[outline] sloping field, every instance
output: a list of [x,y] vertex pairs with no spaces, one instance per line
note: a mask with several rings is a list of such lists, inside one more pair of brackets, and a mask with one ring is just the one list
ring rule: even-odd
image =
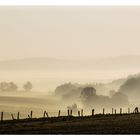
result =
[[46,118],[34,119],[30,120],[28,119],[22,120],[16,121],[18,120],[8,121],[4,121],[0,123],[0,134],[140,134],[140,114],[125,114],[121,115],[117,114],[118,115],[97,115],[93,116],[77,117],[63,117],[65,116],[59,117]]

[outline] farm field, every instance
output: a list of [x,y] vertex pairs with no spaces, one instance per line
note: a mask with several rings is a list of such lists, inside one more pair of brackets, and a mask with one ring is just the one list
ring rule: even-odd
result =
[[4,121],[0,123],[0,134],[140,134],[140,114],[125,114],[119,115],[121,114],[112,115],[108,114],[104,115],[98,114],[97,115],[91,116],[78,117],[68,116],[53,117],[47,118],[34,118],[31,120],[32,119],[14,120]]

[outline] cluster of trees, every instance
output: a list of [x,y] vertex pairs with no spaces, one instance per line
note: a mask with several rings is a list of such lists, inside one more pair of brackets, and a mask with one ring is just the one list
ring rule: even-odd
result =
[[116,107],[120,106],[120,107],[124,106],[128,106],[129,104],[128,97],[124,94],[121,92],[115,92],[114,90],[114,95],[113,93],[111,97],[107,96],[99,95],[96,94],[96,89],[93,87],[87,87],[83,89],[81,93],[81,100],[84,106],[89,108],[92,107],[90,108],[94,107],[92,106],[100,108],[101,107]]
[[[68,83],[61,85],[56,88],[55,93],[57,96],[61,96],[64,102],[65,100],[67,103],[72,101],[74,102],[81,101],[82,105],[86,108],[91,108],[95,107],[97,108],[104,107],[108,107],[108,108],[112,107],[116,107],[121,106],[119,107],[127,106],[129,105],[128,96],[122,92],[120,91],[117,92],[113,90],[110,91],[110,97],[108,92],[108,96],[102,95],[98,92],[100,87],[101,87],[101,91],[100,89],[101,92],[104,88],[102,84],[95,84],[95,88],[93,85],[81,85],[69,83]],[[96,89],[97,91],[98,93],[96,93]]]
[[[140,100],[140,74],[136,74],[138,75],[131,75],[126,78],[115,80],[110,83],[106,84],[83,84],[85,85],[78,84],[66,83],[57,87],[55,91],[55,94],[62,97],[63,100],[64,98],[64,101],[71,101],[75,102],[79,101],[79,96],[83,105],[88,106],[105,106],[103,105],[112,106],[128,106],[129,103],[133,104],[131,103],[139,104]],[[97,93],[96,95],[96,91],[97,89]],[[113,89],[115,90],[110,90]]]
[[[0,91],[3,92],[13,92],[18,90],[18,86],[13,82],[1,82],[0,85]],[[32,83],[30,82],[26,82],[23,86],[24,91],[30,91],[32,88]]]

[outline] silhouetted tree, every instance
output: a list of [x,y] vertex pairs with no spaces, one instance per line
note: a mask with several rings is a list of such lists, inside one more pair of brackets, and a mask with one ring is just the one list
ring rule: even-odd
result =
[[28,82],[23,85],[24,90],[26,91],[30,91],[32,88],[32,83],[28,81]]
[[83,89],[81,93],[81,97],[83,100],[87,100],[91,99],[95,94],[96,96],[96,89],[92,87],[87,87]]

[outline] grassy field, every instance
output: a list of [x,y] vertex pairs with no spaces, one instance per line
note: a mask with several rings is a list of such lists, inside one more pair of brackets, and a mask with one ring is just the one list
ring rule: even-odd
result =
[[97,115],[93,116],[75,117],[71,117],[73,116],[68,117],[64,116],[60,117],[42,118],[37,119],[35,118],[31,120],[29,119],[25,119],[17,121],[18,120],[10,120],[4,121],[0,123],[0,134],[140,134],[140,114],[125,114],[121,115],[117,114],[118,115]]

